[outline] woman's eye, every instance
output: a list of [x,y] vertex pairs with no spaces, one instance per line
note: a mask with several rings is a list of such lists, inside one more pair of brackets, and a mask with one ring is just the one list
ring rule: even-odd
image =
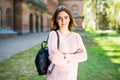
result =
[[58,20],[59,20],[63,19],[59,17]]
[[68,17],[65,17],[65,19],[68,19]]
[[70,17],[66,16],[65,19],[68,19]]

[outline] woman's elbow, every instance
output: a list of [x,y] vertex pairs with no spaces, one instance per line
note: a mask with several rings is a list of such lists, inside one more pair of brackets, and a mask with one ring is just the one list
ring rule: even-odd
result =
[[87,55],[85,55],[84,60],[85,61],[87,61]]
[[87,52],[85,52],[84,57],[84,61],[87,61],[88,55],[87,57]]
[[82,62],[87,61],[87,54],[86,54],[82,56],[78,62]]

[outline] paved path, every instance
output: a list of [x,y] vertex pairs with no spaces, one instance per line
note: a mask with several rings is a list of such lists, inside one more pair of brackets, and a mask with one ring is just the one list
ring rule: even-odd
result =
[[44,32],[42,33],[36,33],[30,34],[20,35],[15,37],[9,38],[0,38],[0,61],[2,61],[6,59],[10,58],[10,56],[15,54],[21,51],[23,51],[36,45],[42,42],[42,41],[47,39],[48,33],[49,32]]

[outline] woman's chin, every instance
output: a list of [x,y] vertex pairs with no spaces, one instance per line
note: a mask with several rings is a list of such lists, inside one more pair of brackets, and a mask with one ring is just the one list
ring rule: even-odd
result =
[[65,25],[61,25],[63,26],[59,26],[62,28],[68,27]]

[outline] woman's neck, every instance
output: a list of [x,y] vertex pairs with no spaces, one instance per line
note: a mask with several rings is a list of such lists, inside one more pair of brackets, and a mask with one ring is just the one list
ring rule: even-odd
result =
[[67,29],[60,29],[59,31],[62,35],[67,36],[71,35],[70,34],[70,31]]

